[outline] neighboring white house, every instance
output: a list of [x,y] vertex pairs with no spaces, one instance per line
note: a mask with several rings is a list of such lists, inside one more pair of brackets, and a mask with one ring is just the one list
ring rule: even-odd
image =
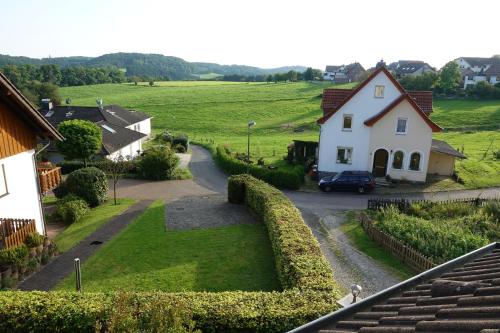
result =
[[35,108],[14,86],[4,75],[0,73],[0,224],[4,224],[5,219],[16,219],[35,220],[36,229],[41,234],[45,234],[43,214],[41,207],[37,170],[35,160],[35,151],[37,144],[37,139],[42,138],[48,140],[62,140],[62,136],[44,118]]
[[[100,156],[112,159],[121,156],[125,158],[136,158],[142,151],[142,144],[151,134],[151,117],[141,112],[133,110],[128,110],[116,105],[90,107],[78,106],[52,106],[49,100],[45,100],[41,111],[45,117],[53,126],[57,126],[62,122],[67,120],[78,119],[91,121],[101,128],[103,142]],[[64,158],[57,150],[54,144],[48,150],[47,159],[55,163],[61,162]]]
[[431,161],[432,173],[450,176],[453,172],[454,158],[463,156],[444,142],[432,139],[432,133],[442,131],[427,115],[432,111],[432,92],[406,92],[384,66],[376,70],[356,88],[351,90],[325,89],[322,102],[324,116],[318,120],[320,131],[318,170],[321,176],[349,170],[354,171],[370,171],[377,177],[389,176],[395,179],[424,182],[429,169],[429,161]]
[[463,81],[463,88],[465,89],[469,85],[473,85],[479,82],[484,81],[488,82],[493,85],[500,82],[500,59],[497,55],[497,57],[486,58],[474,57],[462,57],[454,60],[459,66]]
[[327,81],[331,81],[333,83],[346,83],[359,81],[361,77],[366,72],[362,65],[356,62],[348,65],[334,66],[326,66],[325,71],[323,75],[323,79]]

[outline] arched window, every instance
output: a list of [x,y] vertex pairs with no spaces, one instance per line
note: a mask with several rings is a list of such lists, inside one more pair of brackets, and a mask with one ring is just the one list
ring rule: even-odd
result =
[[401,151],[396,151],[394,154],[392,165],[393,169],[402,169],[403,167],[404,153]]
[[417,152],[415,152],[411,154],[410,158],[409,169],[415,171],[419,171],[420,169],[421,158],[421,154]]

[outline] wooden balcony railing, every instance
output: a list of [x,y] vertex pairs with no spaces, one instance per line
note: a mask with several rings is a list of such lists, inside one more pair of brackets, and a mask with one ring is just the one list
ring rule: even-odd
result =
[[4,218],[0,218],[0,233],[1,247],[7,248],[16,246],[22,244],[25,240],[28,235],[37,231],[35,221],[34,219],[24,219]]
[[42,167],[38,166],[37,169],[39,177],[40,188],[41,194],[45,194],[55,188],[60,184],[61,180],[61,167]]

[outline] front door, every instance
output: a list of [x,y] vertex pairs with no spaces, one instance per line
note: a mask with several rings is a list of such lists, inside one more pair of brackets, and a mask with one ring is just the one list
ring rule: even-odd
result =
[[388,152],[384,149],[379,149],[375,152],[374,156],[372,174],[376,177],[384,177],[386,176],[388,160]]

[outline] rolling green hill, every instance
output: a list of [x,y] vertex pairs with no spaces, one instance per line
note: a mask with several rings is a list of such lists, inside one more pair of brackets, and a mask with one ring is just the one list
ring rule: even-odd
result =
[[0,67],[7,65],[39,65],[54,64],[63,67],[77,66],[90,67],[115,67],[126,70],[126,76],[145,76],[157,78],[168,78],[174,80],[182,80],[199,79],[201,75],[211,74],[215,74],[220,76],[233,74],[249,76],[252,75],[282,73],[291,70],[303,72],[307,68],[302,66],[289,66],[267,69],[249,66],[239,65],[223,65],[212,63],[192,62],[188,62],[180,58],[158,54],[126,53],[113,53],[104,55],[97,57],[82,57],[80,56],[68,57],[44,58],[40,59],[18,56],[0,55]]
[[[213,140],[217,143],[227,143],[239,151],[244,151],[246,147],[247,121],[254,120],[258,123],[252,130],[252,155],[264,157],[267,163],[278,163],[287,152],[287,146],[293,139],[318,140],[318,127],[314,122],[321,116],[320,103],[322,90],[331,84],[306,82],[270,84],[262,83],[203,82],[177,82],[172,81],[158,83],[153,88],[146,85],[116,84],[60,88],[63,99],[70,97],[75,105],[94,105],[96,98],[101,97],[106,105],[113,103],[143,111],[153,116],[153,129],[157,132],[166,129],[176,132],[185,132],[194,140]],[[455,147],[462,148],[469,159],[457,162],[457,169],[470,187],[493,185],[500,185],[500,161],[493,159],[493,150],[500,150],[500,131],[489,131],[469,132],[446,132],[437,134],[436,137],[447,141]],[[435,100],[432,117],[440,126],[454,128],[476,126],[489,126],[500,123],[500,101],[475,101]],[[353,87],[352,83],[343,87]]]

